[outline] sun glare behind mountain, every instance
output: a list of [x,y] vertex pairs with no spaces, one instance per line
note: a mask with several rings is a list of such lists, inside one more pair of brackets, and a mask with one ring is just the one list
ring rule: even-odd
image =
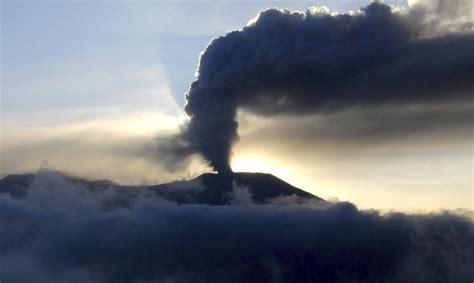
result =
[[290,178],[291,175],[289,171],[265,159],[257,157],[249,157],[245,156],[243,157],[237,157],[233,159],[231,167],[234,172],[254,172],[267,173],[272,174],[281,178]]

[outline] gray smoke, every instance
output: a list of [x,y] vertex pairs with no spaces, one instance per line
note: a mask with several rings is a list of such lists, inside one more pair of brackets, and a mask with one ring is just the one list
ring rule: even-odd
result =
[[474,87],[474,36],[468,0],[447,1],[438,0],[428,5],[417,5],[407,12],[394,12],[389,6],[379,3],[372,3],[358,13],[333,15],[309,8],[305,13],[276,9],[269,9],[262,12],[251,22],[241,30],[233,31],[213,40],[200,57],[197,80],[193,82],[186,96],[187,103],[185,109],[191,120],[180,137],[187,141],[188,150],[199,152],[208,160],[213,168],[220,172],[228,172],[232,145],[238,140],[236,114],[241,109],[260,115],[302,115],[337,111],[360,105],[369,107],[389,104],[406,105],[414,103],[437,103],[471,101]]

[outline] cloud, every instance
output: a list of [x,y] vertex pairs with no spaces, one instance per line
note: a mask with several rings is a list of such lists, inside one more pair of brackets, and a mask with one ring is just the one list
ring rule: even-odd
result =
[[[357,106],[374,107],[385,105],[405,106],[415,104],[425,105],[464,102],[471,99],[474,87],[472,82],[474,57],[471,50],[474,45],[474,36],[471,29],[452,28],[440,30],[436,33],[428,29],[428,22],[439,28],[455,13],[466,13],[467,1],[452,2],[448,11],[440,8],[442,0],[439,4],[426,7],[419,5],[407,12],[394,12],[386,5],[374,2],[357,13],[347,14],[314,13],[312,8],[305,13],[272,8],[263,11],[243,29],[230,32],[213,40],[201,55],[197,72],[197,80],[193,82],[187,95],[186,112],[192,119],[181,136],[189,141],[190,148],[201,153],[217,171],[228,171],[231,148],[238,140],[236,115],[239,108],[262,116],[287,115],[298,116],[321,113],[333,113]],[[434,24],[429,18],[439,14],[439,18]]]
[[[266,116],[257,115],[243,111],[238,115],[239,131],[242,141],[251,144],[270,144],[274,141],[287,146],[289,151],[296,143],[300,146],[316,148],[321,143],[333,146],[334,150],[355,151],[376,149],[381,146],[401,147],[405,144],[415,148],[422,147],[426,150],[435,147],[456,145],[465,147],[470,144],[473,137],[470,122],[474,116],[474,108],[469,104],[463,103],[441,104],[381,105],[377,107],[354,107],[341,111],[330,113],[319,113],[311,115],[297,116],[292,115]],[[453,140],[454,135],[457,139]]]
[[[180,116],[152,113],[147,112],[133,113],[125,111],[113,111],[113,114],[104,111],[102,119],[89,119],[58,125],[42,124],[36,125],[30,121],[23,125],[10,125],[6,123],[2,128],[2,141],[0,167],[0,175],[36,171],[44,159],[52,168],[78,176],[96,179],[109,179],[124,184],[153,184],[185,178],[191,178],[209,170],[199,156],[171,150],[175,148],[175,136],[184,118]],[[24,119],[30,118],[34,121],[35,116],[27,115]]]
[[339,203],[327,208],[298,205],[288,200],[266,205],[234,205],[230,206],[178,205],[167,203],[146,195],[131,199],[131,206],[105,210],[103,204],[115,196],[112,191],[93,194],[76,185],[70,184],[59,176],[45,173],[38,175],[25,199],[15,200],[6,195],[0,195],[0,278],[9,282],[39,281],[44,282],[151,282],[159,281],[184,282],[192,280],[209,281],[257,281],[342,282],[353,281],[376,282],[422,281],[445,282],[458,282],[471,280],[473,276],[474,252],[474,223],[466,216],[449,212],[422,215],[394,213],[382,215],[376,211],[361,211],[349,203]]
[[449,32],[466,33],[472,33],[473,29],[473,21],[474,11],[471,6],[473,4],[468,0],[453,0],[449,1],[441,0],[416,0],[411,6],[409,13],[410,20],[419,25],[425,36],[430,37],[444,34]]
[[[276,116],[259,116],[242,111],[238,116],[240,141],[233,149],[232,163],[234,170],[259,171],[263,168],[298,187],[308,190],[312,193],[324,198],[335,197],[356,203],[358,207],[369,208],[417,211],[444,208],[472,207],[471,195],[472,187],[472,144],[473,134],[471,122],[473,116],[470,104],[450,106],[446,105],[419,105],[367,108],[357,107],[332,113],[297,116],[280,115]],[[265,164],[272,164],[270,168],[252,166],[252,163],[244,160],[257,160]]]

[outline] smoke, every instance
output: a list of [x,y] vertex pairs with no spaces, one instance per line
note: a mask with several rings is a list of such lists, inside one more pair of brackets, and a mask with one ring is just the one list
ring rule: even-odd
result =
[[0,194],[0,279],[6,282],[207,282],[289,282],[467,282],[473,278],[474,252],[474,223],[466,216],[449,212],[422,215],[397,213],[381,214],[376,211],[361,211],[349,203],[338,203],[329,207],[312,206],[310,202],[301,204],[296,198],[280,198],[267,205],[255,205],[249,202],[244,188],[234,187],[235,201],[241,205],[219,206],[197,205],[177,205],[145,195],[129,198],[127,205],[109,206],[110,202],[120,197],[112,190],[87,190],[52,173],[45,172],[36,176],[25,199],[13,199],[5,194]]
[[185,109],[191,119],[180,137],[187,141],[189,150],[200,152],[217,172],[230,172],[231,147],[238,141],[236,114],[240,109],[259,115],[267,116],[282,115],[303,115],[333,112],[357,106],[408,105],[416,103],[429,104],[466,101],[472,99],[474,68],[474,38],[469,1],[459,0],[449,2],[440,0],[429,4],[416,5],[410,10],[403,12],[392,11],[389,6],[375,2],[354,14],[328,14],[326,9],[309,9],[304,13],[278,9],[269,9],[262,12],[243,29],[230,32],[213,40],[201,55],[196,78],[186,96],[187,103]]

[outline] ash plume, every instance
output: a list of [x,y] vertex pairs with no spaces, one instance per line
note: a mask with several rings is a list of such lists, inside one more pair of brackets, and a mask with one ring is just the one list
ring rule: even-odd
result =
[[[187,94],[185,111],[192,118],[181,134],[191,150],[201,153],[215,170],[221,173],[231,171],[229,164],[232,146],[238,141],[236,114],[240,109],[259,115],[303,115],[338,111],[356,106],[407,105],[417,103],[437,103],[470,101],[474,88],[474,36],[468,1],[462,0],[450,1],[447,8],[442,0],[418,5],[407,11],[398,12],[386,5],[374,2],[355,14],[330,14],[324,9],[309,8],[305,13],[273,8],[263,11],[243,29],[230,32],[213,40],[201,55],[197,72],[197,80],[193,82]],[[451,17],[456,16],[457,22]]]

